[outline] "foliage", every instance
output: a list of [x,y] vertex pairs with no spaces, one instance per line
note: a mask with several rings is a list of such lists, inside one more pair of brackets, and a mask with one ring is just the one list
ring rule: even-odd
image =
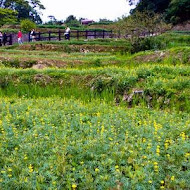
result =
[[180,22],[182,22],[190,19],[190,1],[188,0],[172,0],[167,10],[167,17],[166,17],[171,23],[176,24]]
[[74,27],[79,27],[80,26],[80,22],[78,21],[74,15],[69,15],[71,16],[68,16],[64,22],[66,25]]
[[24,0],[1,0],[0,3],[0,7],[4,9],[5,8],[6,8],[17,11],[18,13],[18,19],[19,21],[23,19],[29,19],[34,21],[38,23],[40,23],[42,22],[40,16],[38,12],[41,9],[45,9],[43,5],[41,4],[40,0],[34,0],[30,1]]
[[129,0],[130,5],[136,4],[137,2],[137,4],[136,8],[131,12],[139,11],[141,12],[146,10],[150,11],[154,11],[156,13],[160,13],[160,14],[164,13],[164,11],[168,8],[170,1],[171,0],[137,0],[139,1],[133,0]]
[[26,32],[32,31],[31,30],[36,28],[36,24],[30,20],[26,19],[24,20],[22,20],[21,23],[21,29]]
[[165,17],[165,19],[169,22],[173,24],[177,24],[177,23],[185,21],[190,19],[190,4],[189,0],[141,0],[137,1],[133,0],[129,0],[130,5],[137,3],[137,4],[136,8],[132,10],[132,13],[134,13],[137,11],[138,11],[142,12],[146,10],[153,11],[156,13],[164,13]]
[[5,24],[15,23],[16,21],[17,12],[9,9],[0,8],[0,26],[4,25]]
[[71,98],[67,99],[53,98],[27,99],[23,97],[22,99],[14,98],[4,98],[0,100],[0,106],[2,110],[0,113],[0,139],[1,143],[0,150],[0,165],[1,169],[0,188],[5,189],[15,189],[15,187],[22,189],[61,189],[103,189],[117,188],[130,189],[158,189],[162,188],[171,189],[189,189],[189,160],[190,156],[189,151],[189,116],[186,114],[180,114],[168,112],[153,111],[146,109],[131,109],[127,110],[121,107],[117,107],[96,101],[84,104]]
[[[162,18],[162,16],[153,12],[148,11],[140,12],[136,11],[135,13],[130,16],[126,17],[123,17],[117,24],[119,29],[121,33],[125,38],[130,39],[132,47],[131,48],[131,53],[138,52],[138,50],[140,51],[147,50],[153,46],[160,46],[159,44],[156,45],[156,41],[150,38],[146,39],[145,36],[155,35],[159,34],[169,29],[171,27],[165,23]],[[152,41],[151,43],[150,40]],[[152,45],[151,44],[153,41]]]
[[[82,189],[140,189],[144,190],[155,189],[190,189],[189,179],[190,163],[190,154],[189,150],[190,142],[190,104],[189,100],[190,94],[190,49],[189,45],[190,35],[171,33],[166,33],[159,36],[147,38],[145,45],[151,46],[153,39],[166,43],[166,50],[140,52],[132,55],[128,54],[122,55],[118,52],[112,52],[113,48],[128,46],[128,40],[118,39],[99,39],[86,41],[82,40],[64,41],[35,42],[31,44],[0,47],[0,169],[0,189],[8,189],[12,190],[19,189],[27,190],[38,189],[67,189],[71,190]],[[77,52],[66,53],[62,51],[54,51],[55,44],[67,50],[72,47],[85,48],[101,48],[105,46],[111,47],[110,52],[93,52],[92,49],[88,52]],[[42,69],[27,68],[37,64],[44,65],[50,68]],[[26,50],[30,45],[39,48],[36,50]],[[46,45],[51,49],[41,49]],[[138,92],[144,92],[138,96]]]

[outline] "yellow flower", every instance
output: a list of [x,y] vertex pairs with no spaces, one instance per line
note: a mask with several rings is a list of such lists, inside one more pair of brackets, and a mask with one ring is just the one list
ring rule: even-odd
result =
[[56,181],[53,181],[52,184],[55,185],[56,185]]
[[32,165],[30,164],[28,168],[29,168],[29,172],[32,173],[34,171]]
[[163,189],[166,187],[162,186],[159,188]]
[[12,169],[10,168],[7,169],[9,170],[7,171],[12,172]]
[[117,165],[116,164],[115,169],[118,169],[120,167]]
[[171,178],[171,181],[174,181],[175,179],[175,177],[173,175]]
[[77,185],[76,184],[72,184],[72,188],[75,189],[77,188]]
[[159,183],[164,184],[164,180],[160,180],[162,181]]
[[6,173],[6,171],[2,170],[1,172],[2,174]]
[[95,168],[95,172],[99,172],[99,169],[97,168]]
[[152,181],[150,180],[149,179],[148,183],[152,184]]

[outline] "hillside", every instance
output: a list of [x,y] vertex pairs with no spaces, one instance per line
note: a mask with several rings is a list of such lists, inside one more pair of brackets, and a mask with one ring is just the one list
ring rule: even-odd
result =
[[130,44],[128,40],[116,39],[75,40],[56,42],[36,42],[26,43],[20,46],[16,45],[0,47],[0,165],[1,169],[0,182],[0,189],[52,189],[171,189],[189,189],[190,154],[189,150],[190,124],[190,38],[188,34],[169,32],[153,38],[162,46],[155,46],[153,49],[132,54],[128,52]]

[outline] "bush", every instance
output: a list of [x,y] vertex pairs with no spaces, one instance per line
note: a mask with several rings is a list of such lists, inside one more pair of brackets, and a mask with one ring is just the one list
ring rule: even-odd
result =
[[30,32],[29,31],[36,28],[36,24],[33,22],[27,19],[23,20],[21,22],[21,29],[26,32]]
[[129,49],[130,53],[136,53],[141,51],[150,50],[158,50],[163,49],[166,45],[165,43],[158,39],[151,37],[147,38],[137,38],[131,43],[131,47]]

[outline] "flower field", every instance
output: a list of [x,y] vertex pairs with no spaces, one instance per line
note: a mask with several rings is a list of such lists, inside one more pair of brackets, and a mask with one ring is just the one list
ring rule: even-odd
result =
[[13,99],[5,98],[0,101],[1,112],[0,113],[0,158],[1,176],[0,180],[1,188],[8,189],[44,189],[83,189],[107,189],[111,188],[136,189],[189,189],[189,161],[190,157],[189,144],[190,119],[188,114],[182,114],[178,115],[165,112],[153,111],[146,109],[133,109],[127,110],[121,107],[114,107],[102,102],[95,102],[88,104],[83,104],[79,101],[68,99],[51,98],[29,99]]
[[76,190],[155,190],[159,189],[176,190],[190,190],[190,72],[190,50],[189,45],[190,39],[189,35],[169,34],[165,33],[157,39],[168,43],[165,49],[141,52],[131,55],[126,52],[126,48],[129,43],[123,40],[106,39],[104,40],[57,42],[36,42],[19,46],[0,47],[0,190]]

